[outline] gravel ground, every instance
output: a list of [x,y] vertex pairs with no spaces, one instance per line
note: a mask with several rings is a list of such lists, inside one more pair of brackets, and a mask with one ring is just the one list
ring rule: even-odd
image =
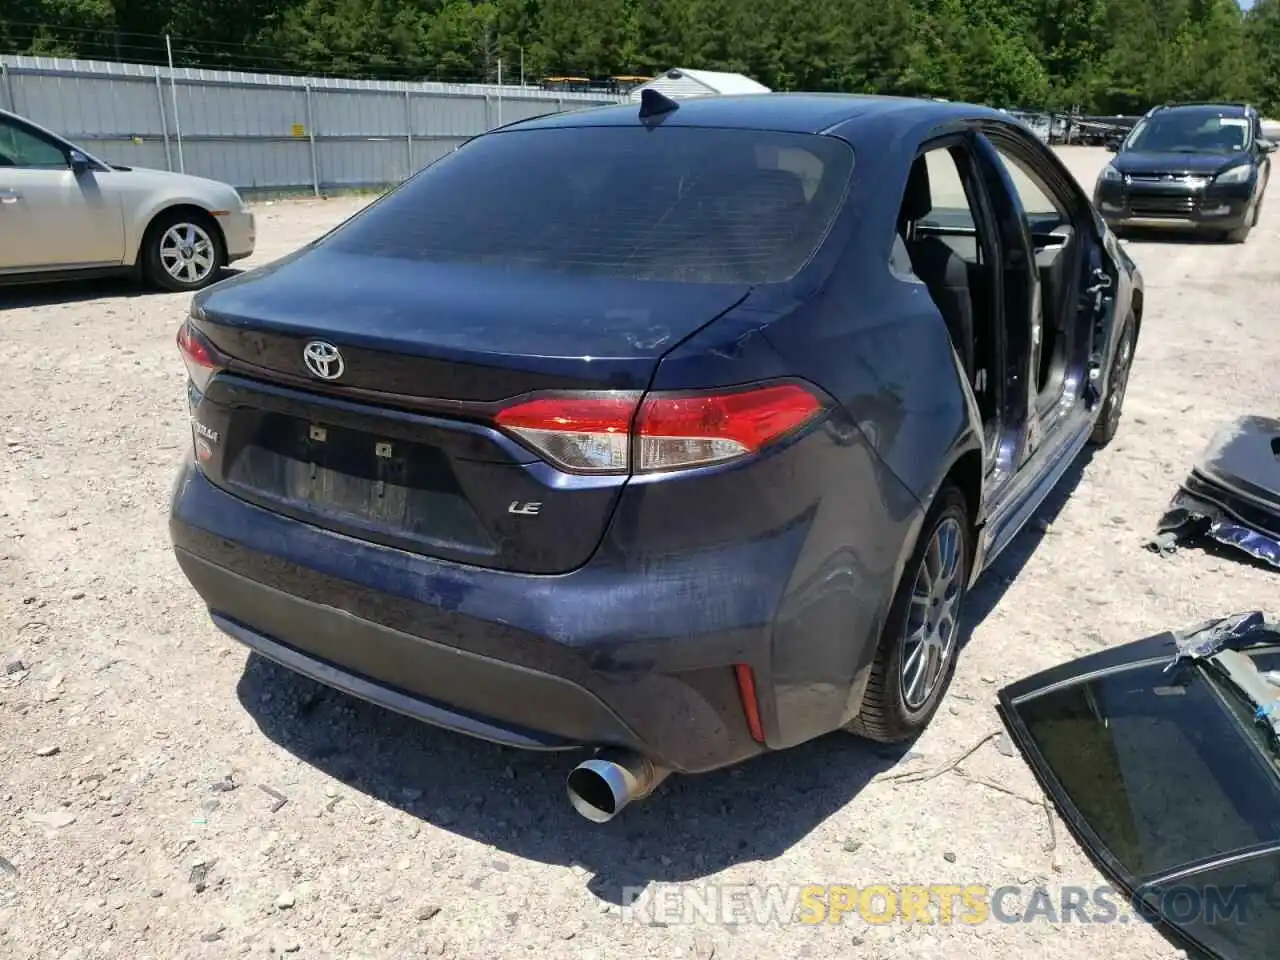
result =
[[[986,741],[962,768],[919,782],[885,779],[888,772],[933,771],[999,728],[993,705],[999,685],[1084,652],[1239,609],[1277,603],[1277,575],[1223,555],[1187,550],[1163,559],[1141,548],[1179,480],[1219,423],[1243,412],[1275,412],[1280,343],[1262,305],[1277,298],[1280,210],[1272,210],[1245,246],[1171,242],[1130,244],[1147,277],[1148,305],[1121,432],[1111,447],[1081,462],[973,597],[968,615],[975,628],[940,716],[910,752],[877,750],[841,734],[719,774],[669,780],[655,797],[601,828],[573,815],[562,795],[566,760],[521,754],[433,730],[342,696],[255,659],[213,629],[170,554],[165,523],[169,486],[190,439],[184,412],[183,370],[172,339],[188,298],[141,293],[124,284],[31,289],[0,294],[0,956],[11,957],[213,957],[280,952],[306,957],[840,957],[1111,957],[1151,960],[1178,954],[1143,924],[825,924],[640,923],[619,909],[626,886],[913,883],[1099,885],[1101,881],[1061,823],[1047,817],[1030,772],[1001,739]],[[256,264],[283,255],[357,209],[358,200],[264,205]],[[1064,151],[1086,186],[1107,158],[1101,151]]]

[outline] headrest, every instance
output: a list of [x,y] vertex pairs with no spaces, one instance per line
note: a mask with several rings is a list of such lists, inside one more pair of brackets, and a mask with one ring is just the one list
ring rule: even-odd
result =
[[909,174],[899,218],[901,222],[913,222],[926,216],[932,209],[932,202],[928,169],[925,157],[920,155],[913,163]]

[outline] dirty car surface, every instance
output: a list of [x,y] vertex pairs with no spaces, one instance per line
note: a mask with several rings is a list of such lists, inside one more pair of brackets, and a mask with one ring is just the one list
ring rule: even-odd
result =
[[687,101],[654,118],[626,105],[524,121],[469,141],[313,245],[198,296],[178,339],[190,374],[194,452],[175,486],[170,527],[180,565],[224,631],[286,666],[436,725],[534,750],[623,747],[676,772],[703,772],[844,728],[887,741],[915,736],[933,715],[955,667],[965,590],[1017,533],[1087,444],[1105,445],[1116,432],[1142,319],[1142,279],[1063,164],[1018,122],[985,107],[872,97],[756,95]]
[[1112,881],[1132,896],[1135,908],[1187,947],[1217,960],[1258,960],[1273,956],[1280,937],[1280,740],[1280,626],[1253,611],[1204,623],[1185,631],[1163,633],[1076,660],[1019,681],[1000,691],[1000,712],[1012,736],[1073,833]]

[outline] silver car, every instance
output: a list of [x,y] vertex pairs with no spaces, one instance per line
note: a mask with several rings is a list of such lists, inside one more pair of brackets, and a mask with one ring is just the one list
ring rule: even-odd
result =
[[162,171],[124,167],[105,163],[55,134],[9,112],[0,110],[0,283],[132,270],[163,290],[194,291],[215,282],[226,265],[251,255],[255,245],[254,217],[233,187],[214,180]]

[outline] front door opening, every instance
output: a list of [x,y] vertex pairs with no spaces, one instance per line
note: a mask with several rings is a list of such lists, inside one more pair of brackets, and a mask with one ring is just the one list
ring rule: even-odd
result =
[[1033,316],[1032,352],[1034,356],[1036,406],[1043,412],[1058,402],[1069,383],[1073,356],[1081,344],[1077,329],[1077,288],[1082,266],[1078,237],[1067,207],[1026,163],[997,144],[995,150],[1005,166],[1022,207],[1033,250],[1040,291],[1038,314]]

